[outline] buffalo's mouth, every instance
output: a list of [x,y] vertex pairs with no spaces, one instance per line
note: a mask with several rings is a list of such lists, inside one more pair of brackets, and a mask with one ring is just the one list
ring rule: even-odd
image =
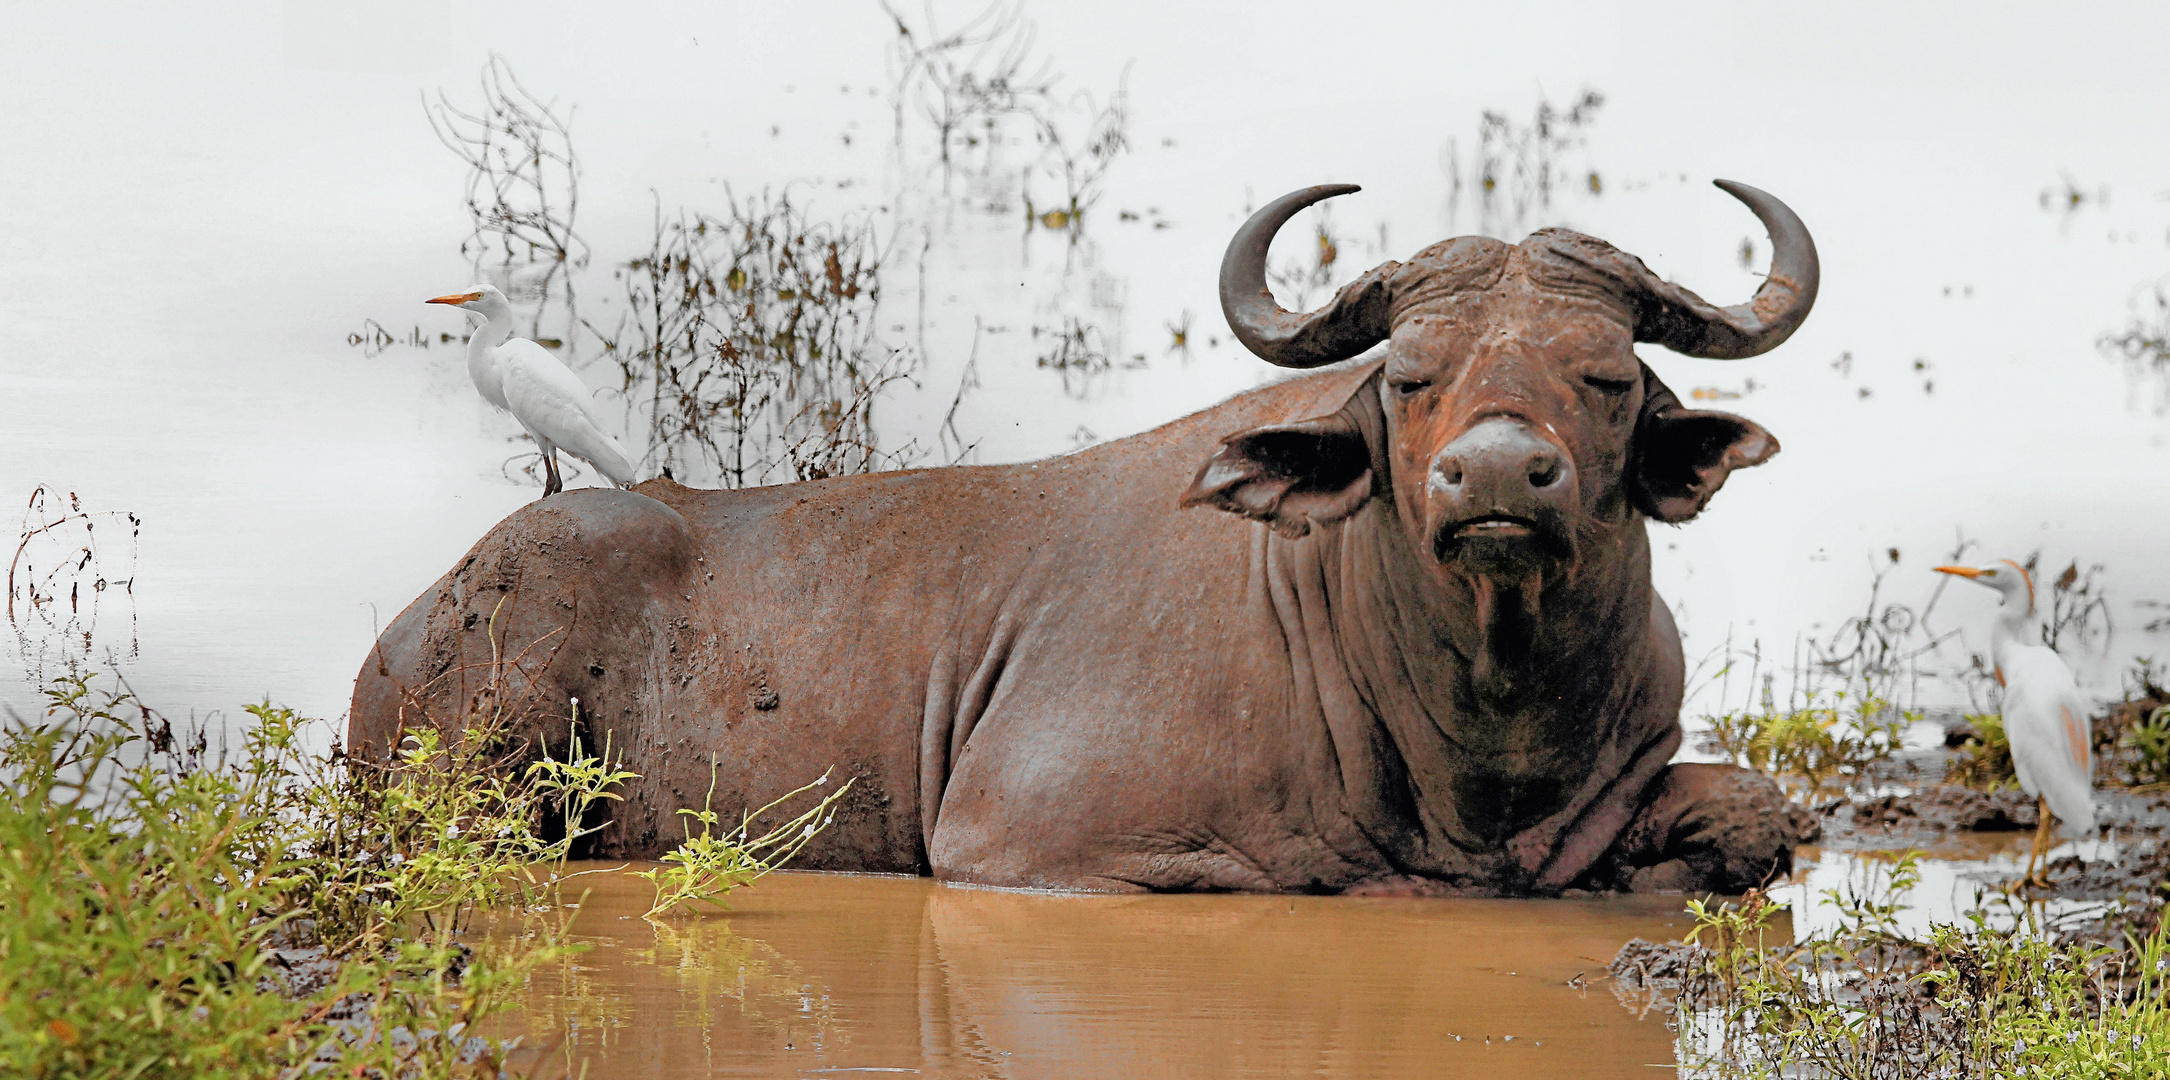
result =
[[1451,539],[1467,539],[1480,537],[1500,539],[1511,538],[1525,538],[1534,534],[1538,527],[1535,521],[1528,518],[1504,514],[1488,514],[1452,523]]
[[1567,541],[1560,524],[1549,513],[1535,517],[1501,513],[1488,513],[1474,516],[1443,521],[1433,530],[1433,555],[1441,563],[1470,558],[1486,562],[1563,556]]

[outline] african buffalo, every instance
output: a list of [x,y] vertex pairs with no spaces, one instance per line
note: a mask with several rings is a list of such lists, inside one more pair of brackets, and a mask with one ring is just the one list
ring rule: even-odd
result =
[[[653,857],[680,836],[676,809],[701,803],[719,761],[718,810],[758,805],[834,766],[859,780],[835,825],[801,856],[805,868],[931,873],[948,881],[1079,890],[1202,890],[1536,894],[1603,888],[1740,890],[1788,866],[1801,826],[1769,780],[1727,766],[1667,765],[1681,741],[1682,651],[1670,614],[1651,586],[1646,522],[1693,518],[1734,470],[1767,461],[1778,443],[1749,419],[1686,408],[1632,352],[1636,341],[1721,360],[1769,351],[1802,323],[1818,290],[1817,254],[1800,219],[1765,192],[1721,181],[1760,218],[1774,242],[1773,268],[1750,304],[1718,309],[1596,238],[1548,228],[1515,245],[1465,236],[1371,270],[1310,314],[1279,310],[1262,281],[1269,239],[1300,208],[1354,187],[1315,187],[1273,201],[1238,230],[1222,266],[1222,306],[1238,339],[1269,363],[1324,370],[1251,392],[1143,434],[1038,463],[880,473],[749,490],[694,490],[660,478],[629,491],[579,490],[542,500],[508,517],[386,631],[357,681],[349,745],[380,754],[406,725],[455,717],[493,676],[539,702],[536,732],[562,745],[568,697],[593,738],[607,731],[636,772],[595,854]],[[1385,341],[1383,356],[1337,366]]]

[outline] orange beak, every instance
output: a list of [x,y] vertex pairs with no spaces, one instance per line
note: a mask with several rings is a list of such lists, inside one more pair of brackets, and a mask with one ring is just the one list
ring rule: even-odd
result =
[[1971,579],[1978,578],[1980,574],[1979,570],[1975,568],[1959,566],[1940,566],[1933,569],[1937,572],[1965,577]]
[[459,305],[480,299],[483,295],[480,291],[467,293],[447,295],[429,299],[425,303],[438,304]]

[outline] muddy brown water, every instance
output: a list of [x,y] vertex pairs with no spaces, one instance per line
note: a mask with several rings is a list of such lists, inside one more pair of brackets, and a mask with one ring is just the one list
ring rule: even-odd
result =
[[570,936],[593,948],[535,978],[515,1023],[550,1054],[538,1072],[595,1078],[910,1075],[946,1077],[1110,1077],[1510,1075],[1524,1077],[1649,1077],[1673,1062],[1671,1035],[1655,1015],[1643,1020],[1620,1005],[1601,976],[1614,952],[1629,937],[1680,937],[1687,925],[1678,896],[1531,901],[1209,895],[1075,896],[950,887],[919,878],[780,873],[734,895],[730,914],[644,920],[649,884],[622,871],[591,874],[572,886],[588,889]]

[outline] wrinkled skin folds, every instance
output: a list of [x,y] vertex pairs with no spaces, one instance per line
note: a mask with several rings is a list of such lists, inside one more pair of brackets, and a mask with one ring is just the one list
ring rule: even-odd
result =
[[1100,891],[1213,890],[1546,896],[1570,889],[1740,890],[1786,870],[1802,830],[1769,780],[1727,767],[1667,765],[1681,741],[1682,652],[1670,614],[1651,586],[1647,521],[1682,522],[1698,514],[1730,474],[1775,454],[1776,439],[1743,417],[1687,409],[1634,354],[1640,302],[1557,253],[1592,239],[1549,231],[1515,246],[1471,238],[1427,248],[1431,269],[1386,300],[1343,292],[1386,336],[1383,350],[1254,391],[1141,435],[1044,462],[876,474],[741,491],[695,490],[657,479],[629,491],[577,490],[531,504],[500,524],[388,628],[361,669],[349,738],[356,753],[383,754],[410,724],[452,725],[475,702],[515,710],[538,747],[562,753],[572,706],[591,745],[606,733],[634,772],[593,854],[653,858],[679,839],[678,808],[700,807],[716,764],[714,808],[729,817],[835,768],[858,779],[834,825],[801,855],[802,868],[917,873],[984,885]]

